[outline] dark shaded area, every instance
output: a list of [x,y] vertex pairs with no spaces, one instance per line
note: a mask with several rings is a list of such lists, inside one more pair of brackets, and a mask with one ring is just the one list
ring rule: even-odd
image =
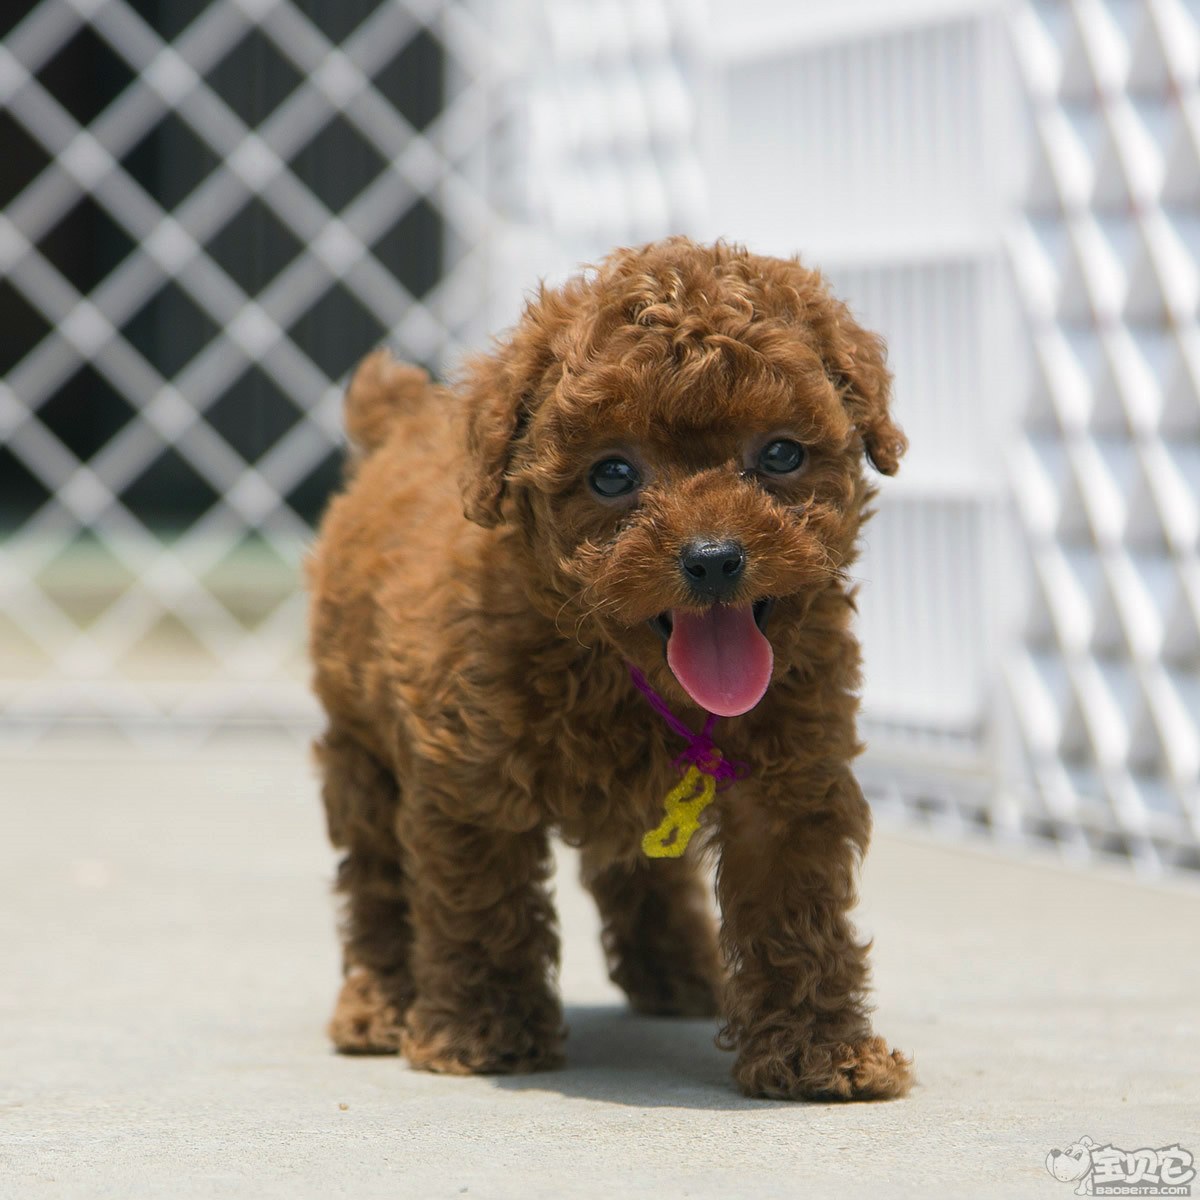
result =
[[248,295],[257,295],[303,250],[303,244],[291,231],[259,198],[254,197],[207,244],[207,250],[214,259]]
[[255,462],[272,448],[300,419],[300,411],[258,367],[252,367],[230,386],[205,412],[205,420],[248,462]]
[[0,339],[0,373],[7,374],[50,330],[50,324],[28,299],[6,279],[0,277],[0,327],[4,334]]
[[92,365],[86,364],[73,375],[37,410],[40,419],[80,460],[86,460],[96,453],[129,422],[135,412],[129,402]]
[[47,152],[7,110],[0,109],[0,145],[3,157],[3,167],[0,171],[0,206],[7,206],[45,167],[52,160]]
[[120,161],[132,177],[165,209],[174,209],[220,164],[220,157],[174,113],[169,113],[150,130]]
[[336,43],[345,40],[379,5],[378,0],[293,0],[294,6],[306,15],[328,39]]
[[568,1005],[564,1014],[568,1029],[566,1069],[556,1071],[494,1077],[495,1086],[503,1091],[552,1093],[566,1097],[642,1109],[654,1108],[767,1112],[773,1109],[801,1114],[809,1106],[788,1102],[746,1098],[738,1092],[731,1077],[732,1056],[716,1048],[717,1021],[639,1016],[619,1006]]
[[167,379],[172,378],[218,334],[219,327],[196,302],[189,297],[173,280],[160,288],[121,328],[122,335]]
[[289,506],[301,516],[309,520],[315,520],[315,514],[319,514],[330,494],[341,486],[343,479],[343,457],[340,450],[332,450],[284,497]]
[[441,245],[442,231],[442,216],[423,198],[419,198],[400,220],[371,247],[372,252],[387,269],[416,299],[421,299],[437,284],[443,272]]
[[84,24],[36,73],[37,78],[80,123],[87,124],[103,111],[136,77],[135,72],[115,50],[88,24]]
[[159,527],[169,532],[180,530],[189,525],[216,502],[219,493],[173,448],[167,446],[154,461],[120,493],[121,500],[136,512],[152,512]]
[[445,92],[445,52],[440,42],[426,29],[422,29],[411,38],[394,58],[373,77],[375,85],[392,106],[418,131],[423,131],[441,111]]
[[135,242],[91,195],[87,193],[38,242],[41,252],[76,289],[83,293],[91,292],[135,248]]
[[253,27],[248,34],[207,73],[206,80],[230,108],[249,126],[257,126],[267,119],[270,115],[302,81],[302,75],[265,34]]
[[[166,112],[121,156],[121,166],[166,213],[187,202],[221,165],[219,154],[175,112]],[[287,331],[300,350],[333,379],[340,379],[403,317],[403,311],[372,311],[333,278],[329,285]],[[39,406],[39,419],[82,462],[96,456],[151,397],[122,395],[93,364],[80,364]],[[86,298],[134,253],[137,244],[96,198],[81,196],[38,240],[38,249],[70,285]],[[210,238],[204,249],[249,297],[259,296],[304,250],[304,242],[264,200],[249,194],[238,212]],[[260,366],[250,366],[208,406],[203,418],[250,464],[260,459],[293,427],[315,396],[287,396]],[[247,21],[245,36],[207,72],[207,82],[238,117],[253,129],[266,121],[303,84],[304,76],[259,28]],[[179,282],[165,279],[153,297],[125,319],[119,332],[168,382],[174,380],[221,330]],[[346,118],[334,112],[313,140],[294,154],[288,169],[333,212],[343,211],[389,168],[387,158]],[[40,82],[82,125],[92,122],[135,81],[135,73],[95,29],[86,23],[36,72]],[[436,36],[416,28],[405,44],[374,76],[374,84],[402,118],[417,131],[426,130],[445,106],[446,55]],[[176,449],[168,448],[126,488],[122,498],[139,518],[166,531],[186,527],[212,506],[217,494]],[[371,253],[418,300],[428,294],[444,274],[442,215],[424,198],[417,198],[370,246]],[[0,277],[0,375],[8,375],[51,331],[51,325],[14,281]],[[51,156],[9,111],[0,109],[0,205],[7,206],[51,166]],[[49,498],[46,489],[10,449],[0,447],[0,531],[22,524]],[[378,0],[292,0],[327,38],[340,44],[378,10],[386,22],[411,19]],[[128,0],[130,6],[164,41],[176,40],[213,0]],[[341,478],[341,451],[335,448],[293,489],[286,502],[312,522]],[[37,7],[35,0],[14,0],[0,7],[0,36],[4,36]]]
[[341,378],[366,353],[384,339],[386,331],[377,318],[340,284],[334,284],[287,332],[302,347],[326,375],[333,379]]
[[49,497],[49,491],[7,447],[0,443],[0,528],[12,528],[27,521]]
[[387,168],[387,160],[343,117],[337,114],[292,159],[289,164],[293,170],[332,212],[340,212]]
[[0,37],[4,37],[37,7],[38,0],[5,0],[4,4],[0,6]]
[[126,5],[133,10],[165,40],[173,40],[204,11],[210,6],[212,0],[125,0]]

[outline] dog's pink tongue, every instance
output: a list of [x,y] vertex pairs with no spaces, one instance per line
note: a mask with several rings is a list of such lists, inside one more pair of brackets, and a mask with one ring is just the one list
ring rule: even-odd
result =
[[667,646],[667,662],[679,682],[698,705],[719,716],[736,716],[749,711],[760,701],[769,684],[773,665],[771,645],[755,623],[752,606],[734,608],[714,605],[701,615],[677,610],[671,611],[672,629]]

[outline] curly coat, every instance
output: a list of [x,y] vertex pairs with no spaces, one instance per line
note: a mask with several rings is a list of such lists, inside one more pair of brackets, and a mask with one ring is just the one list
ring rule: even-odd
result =
[[[748,1095],[852,1100],[901,1096],[910,1086],[910,1062],[870,1031],[867,953],[848,920],[871,817],[852,773],[860,663],[846,573],[871,493],[862,460],[891,475],[906,445],[888,410],[890,380],[881,339],[861,329],[816,273],[798,264],[677,238],[614,255],[559,289],[541,289],[514,330],[448,391],[379,350],[362,364],[349,387],[345,416],[354,451],[346,490],[330,504],[310,565],[315,686],[329,721],[318,747],[331,840],[341,851],[346,979],[330,1032],[343,1052],[401,1052],[417,1067],[452,1073],[533,1071],[560,1064],[565,1030],[553,980],[559,951],[548,885],[550,831],[581,847],[583,879],[598,903],[611,973],[638,1012],[723,1016],[720,1043],[736,1052],[734,1077]],[[696,857],[648,861],[640,838],[659,822],[679,743],[630,684],[633,663],[693,728],[704,716],[667,668],[651,617],[696,603],[680,578],[679,549],[696,534],[736,536],[747,549],[743,598],[772,597],[773,680],[758,706],[717,726],[723,753],[750,765],[750,776],[720,794],[706,815],[703,848],[717,859],[719,941]],[[807,466],[793,483],[767,488],[737,461],[746,438],[786,429],[807,447]],[[588,467],[615,446],[640,456],[651,479],[631,506],[600,504],[586,485]]]

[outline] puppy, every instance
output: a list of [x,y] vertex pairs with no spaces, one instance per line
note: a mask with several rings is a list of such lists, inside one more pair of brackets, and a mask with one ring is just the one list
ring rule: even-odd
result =
[[[329,726],[317,745],[330,838],[341,851],[345,980],[330,1029],[336,1047],[347,1053],[401,1052],[413,1066],[448,1073],[529,1072],[561,1064],[565,1031],[553,980],[559,952],[549,887],[551,830],[581,848],[582,877],[598,903],[611,975],[639,1013],[723,1017],[719,1043],[735,1051],[734,1078],[753,1097],[844,1099],[896,1098],[910,1087],[910,1063],[870,1030],[867,952],[848,920],[871,817],[852,772],[860,653],[851,629],[854,593],[845,576],[870,494],[862,460],[891,475],[906,444],[889,415],[884,347],[800,264],[678,238],[613,254],[592,271],[531,301],[515,329],[448,391],[380,350],[361,364],[348,391],[345,420],[354,449],[347,489],[330,504],[311,562],[311,657]],[[712,733],[708,761],[731,765],[703,816],[700,842],[715,858],[721,925],[718,939],[695,854],[650,859],[642,840],[664,821],[664,799],[680,782],[683,737],[632,680],[633,666],[678,723]]]

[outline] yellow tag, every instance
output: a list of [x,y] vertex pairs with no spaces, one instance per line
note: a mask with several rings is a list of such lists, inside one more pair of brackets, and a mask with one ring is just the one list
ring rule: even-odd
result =
[[658,827],[644,835],[642,842],[643,853],[652,858],[676,858],[682,856],[691,838],[698,828],[700,815],[716,796],[716,781],[713,776],[702,772],[693,764],[679,783],[664,799],[665,817]]

